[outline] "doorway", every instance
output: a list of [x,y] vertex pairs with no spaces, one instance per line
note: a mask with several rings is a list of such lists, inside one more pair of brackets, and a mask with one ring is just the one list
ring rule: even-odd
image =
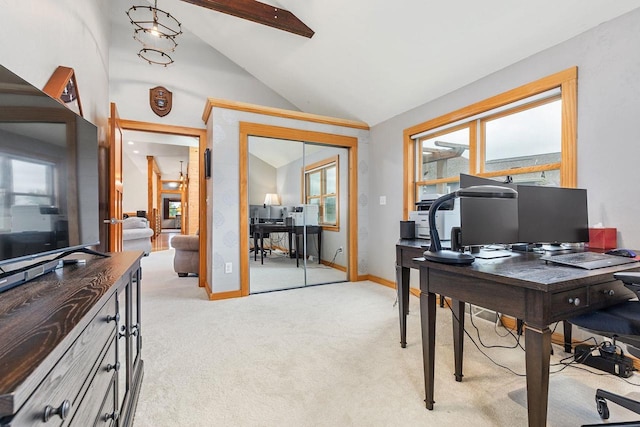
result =
[[249,236],[249,281],[251,294],[309,286],[347,281],[347,226],[349,193],[348,188],[348,149],[340,147],[308,142],[250,136],[248,142],[248,186],[250,231]]
[[[188,156],[192,171],[189,176],[190,192],[187,200],[198,201],[192,205],[183,201],[180,232],[185,232],[185,226],[188,234],[206,235],[207,227],[205,214],[201,215],[199,207],[205,207],[206,189],[204,183],[204,160],[203,155],[206,145],[206,129],[201,129],[134,121],[121,119],[120,124],[125,134],[125,138],[128,131],[152,134],[152,138],[156,140],[176,136],[187,137],[196,141],[197,146],[189,149],[193,152]],[[147,159],[147,180],[148,192],[155,190],[154,194],[159,199],[155,205],[158,210],[162,210],[162,200],[160,196],[163,185],[167,185],[173,182],[180,182],[179,175],[177,179],[162,180],[159,173],[160,169],[154,169],[154,163],[151,159]],[[204,239],[199,239],[199,286],[204,288],[207,259],[205,255],[205,244]],[[153,210],[153,200],[149,201],[147,192],[144,199],[148,202],[148,212]],[[185,225],[191,216],[190,225]],[[179,162],[176,169],[180,169]],[[155,223],[153,228],[159,227]],[[188,169],[184,167],[184,172]],[[128,143],[125,139],[124,144]]]
[[[240,240],[241,294],[245,296],[257,291],[251,287],[250,260],[261,263],[275,251],[285,259],[295,258],[299,283],[293,287],[279,282],[281,276],[271,279],[271,288],[283,289],[337,281],[355,281],[357,277],[357,240],[356,236],[357,212],[356,194],[357,184],[357,138],[333,134],[242,122],[240,126],[240,216]],[[316,226],[323,231],[316,232],[314,220],[308,218],[309,213],[315,211],[316,220],[325,220],[318,215],[331,214],[331,199],[327,206],[322,206],[321,196],[309,193],[305,169],[318,163],[317,159],[335,158],[337,155],[344,168],[342,179],[345,188],[342,192],[344,197],[341,207],[344,213],[339,224]],[[255,155],[250,165],[250,144],[256,138],[275,140],[280,144],[295,144],[298,160],[294,167],[289,166],[289,173],[284,170],[273,172],[275,184],[264,186],[249,199],[250,168],[257,169],[261,159]],[[285,224],[285,230],[263,228],[256,237],[255,231],[261,215],[254,212],[257,206],[265,213],[268,207],[269,215],[264,217],[269,220],[274,207],[267,204],[267,187],[274,188],[279,199],[278,191],[284,192],[280,205],[276,205],[276,216]],[[299,267],[305,263],[307,267],[316,265],[337,271],[340,275],[338,280],[315,279],[313,270]],[[329,236],[339,231],[344,233],[343,242],[331,242]],[[296,217],[289,226],[300,227],[297,233],[291,233],[286,227],[288,217]],[[305,150],[319,157],[309,158],[304,162]],[[271,233],[277,234],[275,244]],[[327,151],[327,147],[334,150],[330,155]],[[330,198],[333,194],[329,193],[324,195]],[[259,238],[254,244],[254,237]]]

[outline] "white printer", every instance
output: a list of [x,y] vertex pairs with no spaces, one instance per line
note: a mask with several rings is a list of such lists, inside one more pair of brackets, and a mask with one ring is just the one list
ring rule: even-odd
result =
[[11,232],[18,232],[32,231],[45,232],[55,231],[57,222],[63,218],[59,213],[59,208],[51,206],[29,205],[15,205],[11,207]]
[[[435,219],[437,232],[441,240],[450,240],[451,228],[460,226],[460,220],[459,199],[453,199],[449,203],[445,203],[436,213]],[[428,218],[429,216],[429,209],[432,203],[442,195],[438,194],[429,194],[424,196],[421,201],[416,203],[418,210],[409,212],[409,221],[415,221],[415,237],[421,239],[430,239],[430,234]]]
[[305,205],[296,206],[293,211],[288,215],[293,218],[295,225],[302,225],[317,226],[319,219],[319,212],[318,205],[305,204]]

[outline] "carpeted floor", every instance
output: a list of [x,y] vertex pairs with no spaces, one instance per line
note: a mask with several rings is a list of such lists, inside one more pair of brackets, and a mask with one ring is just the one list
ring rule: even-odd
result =
[[[464,379],[460,384],[454,381],[450,314],[446,308],[438,310],[436,359],[435,410],[425,410],[418,300],[412,297],[408,326],[408,346],[403,350],[399,344],[398,308],[394,305],[396,291],[371,282],[345,283],[254,295],[244,298],[210,302],[194,277],[177,279],[171,268],[172,251],[156,252],[143,259],[142,330],[145,373],[134,425],[138,427],[185,426],[487,426],[526,426],[525,379],[493,364],[477,350],[468,337],[465,342]],[[639,390],[616,377],[597,375],[570,367],[551,376],[548,426],[562,427],[599,422],[592,394],[598,387],[625,394]],[[524,373],[524,352],[520,349],[482,349],[494,359],[518,373]],[[475,319],[484,344],[514,346],[514,340],[487,320]],[[635,419],[627,410],[610,404],[611,421]],[[559,347],[555,347],[552,364],[567,356]],[[471,322],[467,321],[468,329],[477,342]],[[629,381],[640,384],[640,378],[635,374]]]
[[254,260],[253,252],[250,257],[249,267],[250,271],[250,294],[282,289],[286,289],[326,283],[332,283],[346,281],[346,272],[321,264],[316,261],[306,261],[306,270],[304,260],[300,259],[297,266],[295,259],[280,251],[275,250],[267,254],[262,262],[259,256]]

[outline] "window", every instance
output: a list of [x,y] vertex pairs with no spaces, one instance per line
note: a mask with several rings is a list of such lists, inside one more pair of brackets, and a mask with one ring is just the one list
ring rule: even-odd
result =
[[52,164],[15,159],[9,160],[10,169],[11,189],[12,187],[11,196],[12,200],[9,202],[13,205],[54,205],[54,169]]
[[576,100],[577,68],[571,68],[410,128],[404,131],[405,198],[404,213],[406,219],[410,210],[415,210],[415,201],[430,193],[444,194],[457,189],[460,172],[494,178],[511,177],[517,182],[572,187],[576,186]]
[[326,227],[339,227],[339,163],[338,156],[329,158],[305,167],[304,172],[306,204],[317,205],[319,208],[319,225]]

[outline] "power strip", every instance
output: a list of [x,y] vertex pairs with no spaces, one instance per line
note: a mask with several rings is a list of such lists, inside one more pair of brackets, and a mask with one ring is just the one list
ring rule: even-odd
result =
[[612,374],[622,377],[627,378],[632,375],[634,369],[632,359],[626,356],[611,352],[603,351],[599,348],[594,348],[591,346],[582,344],[575,347],[574,356],[575,361]]

